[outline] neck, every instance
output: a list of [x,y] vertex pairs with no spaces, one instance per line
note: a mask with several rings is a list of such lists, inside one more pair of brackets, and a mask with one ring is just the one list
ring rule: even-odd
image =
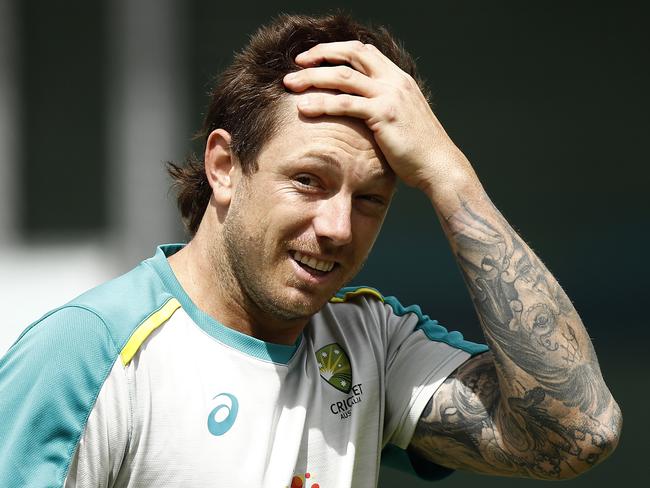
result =
[[194,239],[180,251],[168,258],[172,270],[183,289],[198,308],[222,324],[237,331],[264,341],[278,344],[293,345],[308,322],[309,318],[303,318],[288,320],[270,316],[259,309],[246,295],[237,282],[224,259],[217,258],[215,254],[223,256],[223,253],[212,252],[201,235],[197,234]]

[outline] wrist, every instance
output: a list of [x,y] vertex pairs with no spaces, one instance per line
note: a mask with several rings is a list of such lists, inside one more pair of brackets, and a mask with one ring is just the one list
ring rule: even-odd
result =
[[459,209],[461,201],[466,202],[484,198],[485,192],[479,180],[467,158],[459,150],[459,154],[444,164],[438,163],[434,166],[437,170],[428,172],[417,187],[426,194],[434,207],[443,218],[447,218]]

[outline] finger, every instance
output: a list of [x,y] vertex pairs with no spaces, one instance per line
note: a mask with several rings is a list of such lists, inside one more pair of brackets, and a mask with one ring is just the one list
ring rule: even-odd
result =
[[302,92],[312,87],[326,89],[333,89],[352,94],[368,97],[372,97],[379,94],[379,89],[376,82],[367,76],[354,69],[347,66],[334,66],[330,67],[320,67],[308,68],[286,75],[284,79],[285,86],[295,92]]
[[374,52],[380,59],[390,66],[391,66],[397,69],[402,70],[395,63],[380,50],[375,46],[372,44],[365,44],[365,48],[369,50]]
[[295,60],[298,65],[306,67],[315,66],[325,61],[332,63],[346,63],[362,73],[371,76],[385,69],[385,64],[381,58],[377,55],[378,50],[373,50],[365,47],[365,45],[359,41],[343,41],[339,42],[325,43],[319,44],[304,52],[298,55]]
[[323,115],[342,116],[348,116],[366,120],[371,116],[372,105],[368,98],[346,94],[309,94],[301,95],[297,105],[300,113],[308,117],[315,117]]

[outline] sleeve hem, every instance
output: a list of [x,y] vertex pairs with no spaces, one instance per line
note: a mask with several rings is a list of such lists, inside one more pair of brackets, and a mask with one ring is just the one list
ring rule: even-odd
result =
[[[423,386],[414,394],[411,404],[400,423],[398,428],[393,436],[391,443],[405,450],[410,443],[417,424],[424,409],[430,399],[450,374],[470,358],[471,354],[461,350],[457,350],[449,359],[436,370],[429,373],[422,382]],[[433,377],[437,377],[435,381],[431,382]]]

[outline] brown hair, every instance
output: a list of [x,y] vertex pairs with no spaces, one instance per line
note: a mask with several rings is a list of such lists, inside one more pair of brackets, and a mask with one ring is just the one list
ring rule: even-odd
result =
[[[240,163],[244,174],[250,174],[257,170],[256,156],[261,148],[275,133],[281,124],[277,111],[280,99],[288,93],[281,80],[287,73],[301,69],[294,61],[297,55],[320,43],[339,41],[356,40],[374,45],[398,66],[416,80],[428,100],[428,92],[417,72],[413,59],[396,41],[385,27],[374,27],[363,25],[344,13],[336,13],[320,17],[283,14],[258,29],[244,49],[235,55],[232,63],[216,80],[202,128],[196,137],[206,139],[214,129],[223,128],[231,134],[231,150]],[[168,171],[178,192],[178,206],[189,234],[193,236],[197,230],[211,196],[211,190],[205,174],[204,163],[195,156],[190,156],[183,165],[168,163]]]

